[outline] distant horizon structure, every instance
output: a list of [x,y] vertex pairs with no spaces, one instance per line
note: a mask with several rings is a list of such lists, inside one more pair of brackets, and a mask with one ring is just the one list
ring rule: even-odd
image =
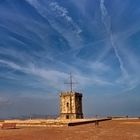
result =
[[64,83],[66,84],[70,84],[70,91],[65,91],[60,93],[60,119],[81,119],[83,118],[82,103],[82,94],[77,92],[73,91],[73,84],[75,84],[75,82],[73,82],[72,75],[70,72],[70,82],[68,83]]

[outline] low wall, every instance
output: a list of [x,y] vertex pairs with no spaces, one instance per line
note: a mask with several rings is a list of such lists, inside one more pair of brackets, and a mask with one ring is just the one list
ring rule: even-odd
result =
[[16,123],[16,126],[19,127],[54,127],[69,126],[73,126],[85,124],[99,122],[103,121],[112,120],[108,118],[101,118],[99,119],[67,119],[61,120],[63,119],[46,120],[45,119],[43,120],[38,120],[40,119],[36,120],[5,120],[4,122],[0,122],[0,126],[4,123]]
[[93,123],[98,122],[112,120],[109,118],[104,118],[100,119],[86,120],[84,121],[83,119],[83,121],[71,122],[68,123],[68,126],[73,126],[85,124]]

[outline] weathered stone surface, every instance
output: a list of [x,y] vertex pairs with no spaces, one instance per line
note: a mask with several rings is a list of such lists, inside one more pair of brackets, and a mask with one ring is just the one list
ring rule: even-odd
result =
[[73,92],[62,92],[60,95],[60,118],[63,119],[78,119],[83,118],[82,105],[82,95],[81,93]]

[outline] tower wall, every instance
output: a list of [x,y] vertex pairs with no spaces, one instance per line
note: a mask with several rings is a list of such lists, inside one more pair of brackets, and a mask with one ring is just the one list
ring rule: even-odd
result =
[[82,95],[81,93],[73,92],[62,92],[60,95],[60,118],[63,119],[78,119],[83,118],[82,105]]

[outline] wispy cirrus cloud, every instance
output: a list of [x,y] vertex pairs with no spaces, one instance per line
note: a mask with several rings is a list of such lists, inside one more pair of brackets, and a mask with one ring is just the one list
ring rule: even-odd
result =
[[[31,34],[28,38],[27,33],[22,36],[25,39],[23,40],[19,37],[22,33],[20,34],[19,30],[16,30],[17,36],[10,34],[11,35],[8,39],[10,43],[18,44],[22,48],[28,48],[21,52],[17,47],[9,48],[4,48],[4,45],[0,51],[1,54],[7,56],[11,58],[18,59],[19,63],[10,61],[4,64],[7,65],[16,70],[22,71],[28,74],[35,75],[42,78],[46,79],[53,81],[50,83],[56,83],[57,79],[58,78],[50,79],[48,74],[53,75],[60,78],[65,79],[69,71],[73,71],[79,75],[81,83],[87,84],[85,83],[97,83],[97,85],[105,85],[103,84],[110,85],[112,78],[111,80],[112,72],[115,76],[112,65],[104,64],[103,60],[112,48],[114,49],[115,55],[119,64],[120,69],[122,73],[121,77],[114,78],[112,83],[115,84],[115,80],[117,85],[125,84],[124,88],[129,87],[131,84],[133,88],[138,82],[135,78],[133,83],[131,79],[133,74],[127,72],[129,71],[126,62],[124,62],[124,56],[123,56],[126,51],[123,52],[123,48],[121,46],[118,42],[120,34],[109,34],[109,41],[111,42],[111,46],[108,46],[108,44],[104,44],[108,41],[108,35],[104,38],[100,40],[96,40],[88,44],[84,44],[80,45],[76,43],[80,41],[75,41],[78,35],[81,41],[80,33],[83,29],[80,28],[73,19],[69,10],[58,2],[54,1],[49,1],[27,0],[37,11],[41,16],[48,20],[50,24],[49,29],[51,26],[62,35],[56,37],[61,39],[63,37],[70,43],[72,43],[73,49],[70,49],[69,52],[65,53],[59,49],[55,50],[55,46],[64,45],[62,41],[57,44],[53,45],[48,35],[45,34],[52,30],[45,30],[45,23],[40,22],[34,20],[29,22],[29,26],[25,24],[25,31],[29,31]],[[109,14],[105,5],[104,1],[101,1],[100,5],[100,9],[102,14],[102,20],[108,32],[112,32],[110,23],[111,25]],[[81,48],[89,48],[86,55],[86,50],[80,55],[85,55],[84,63],[80,60],[77,54]],[[87,64],[89,66],[84,66],[88,71],[93,72],[88,75],[83,75],[82,70],[80,70],[78,66],[82,66]],[[99,54],[96,59],[97,49],[91,49],[96,47],[99,48]],[[106,49],[101,49],[97,46],[102,46]],[[136,60],[131,59],[131,65]],[[88,59],[91,58],[94,56],[96,60]],[[22,19],[19,23],[25,19],[21,17],[18,19]],[[29,63],[26,65],[25,57]],[[38,52],[38,48],[40,48],[41,52]],[[57,66],[52,66],[54,62]],[[15,30],[8,29],[12,32]],[[111,75],[107,76],[110,71]],[[61,76],[57,76],[59,72]],[[69,34],[67,39],[67,33]],[[30,47],[32,44],[34,47]],[[47,60],[47,66],[45,63]],[[58,66],[59,65],[59,68],[55,68]],[[70,25],[67,29],[66,27]],[[110,47],[115,45],[115,47]],[[37,48],[35,51],[35,46]],[[21,65],[19,64],[21,61]],[[33,24],[33,26],[30,25]]]
[[115,46],[115,41],[112,33],[111,26],[111,21],[109,20],[111,20],[106,8],[104,2],[104,0],[101,0],[100,3],[101,13],[102,17],[102,21],[104,24],[107,31],[107,33],[109,36],[111,44],[114,50],[114,52],[120,64],[120,69],[122,73],[122,77],[123,75],[125,79],[126,77],[127,79],[128,75],[127,70],[125,69],[123,61],[119,53],[116,44]]
[[[46,85],[51,87],[60,91],[66,88],[66,86],[64,84],[65,81],[69,81],[69,73],[67,72],[59,71],[55,69],[48,69],[43,67],[39,67],[36,65],[32,63],[30,63],[27,65],[20,65],[13,62],[8,61],[4,60],[0,60],[0,65],[2,66],[8,67],[16,71],[20,71],[28,75],[32,75],[38,77],[38,78],[43,80],[39,81],[47,84]],[[75,80],[78,81],[79,85],[78,86],[79,88],[94,85],[102,86],[109,85],[113,85],[109,81],[105,79],[100,76],[96,75],[95,74],[91,76],[83,75],[82,72],[75,68],[70,68],[73,69],[74,73]],[[106,66],[100,63],[98,64],[96,63],[93,67],[92,65],[92,70],[94,69],[97,73],[97,68],[99,72],[102,68]],[[98,68],[96,67],[97,65],[98,67]],[[106,69],[108,69],[107,66]]]
[[[113,32],[111,28],[112,24],[111,26],[111,17],[110,17],[106,7],[105,4],[105,0],[101,0],[100,3],[101,15],[102,21],[106,29],[107,35],[109,38],[110,43],[111,41],[111,45],[114,51],[114,53],[117,59],[118,59],[120,70],[122,75],[116,80],[117,82],[115,83],[119,83],[121,86],[121,84],[126,86],[126,89],[130,89],[136,87],[139,82],[139,80],[130,73],[128,72],[129,70],[127,66],[129,62],[129,64],[130,64],[129,60],[126,64],[127,59],[124,59],[125,55],[126,55],[126,51],[125,50],[123,45],[122,47],[121,41],[123,37],[121,38],[119,37],[123,35],[118,33],[117,34],[113,34]],[[131,35],[130,34],[132,34],[134,30],[132,31],[130,31],[124,38],[127,36],[127,37]],[[130,60],[133,61],[135,64],[135,60],[134,59]],[[107,52],[111,49],[110,47]],[[129,56],[128,59],[130,58]],[[128,54],[130,54],[129,52]]]
[[52,2],[48,5],[51,7],[52,11],[56,12],[57,15],[55,16],[62,17],[65,19],[66,19],[66,21],[70,23],[72,26],[72,28],[73,26],[75,30],[73,30],[73,31],[78,34],[82,32],[82,29],[73,21],[72,17],[71,17],[68,15],[69,13],[67,9],[61,6],[56,2]]
[[92,70],[98,72],[105,72],[111,70],[111,69],[109,65],[105,65],[104,63],[98,61],[94,61],[96,62],[93,62],[89,65]]
[[31,0],[25,0],[28,2],[41,14],[44,18],[48,20],[51,26],[57,31],[68,41],[69,45],[73,48],[82,47],[82,40],[79,34],[82,32],[82,29],[75,23],[73,19],[69,14],[68,10],[64,7],[59,5],[58,2],[52,1],[54,2],[48,1],[49,2],[41,1],[46,3],[44,7],[41,3],[40,5],[40,1],[36,0],[35,1]]

